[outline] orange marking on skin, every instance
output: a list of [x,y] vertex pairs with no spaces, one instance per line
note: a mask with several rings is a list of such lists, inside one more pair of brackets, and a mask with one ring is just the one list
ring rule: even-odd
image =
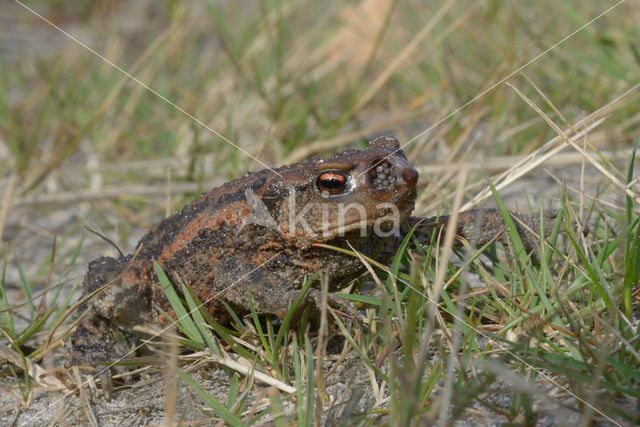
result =
[[174,323],[174,322],[177,317],[175,313],[172,309],[170,309],[165,313],[159,314],[157,323],[162,327],[167,326]]
[[252,257],[251,260],[252,265],[262,265],[270,260],[273,255],[269,253],[261,253],[259,252]]
[[164,249],[158,258],[158,262],[161,264],[174,256],[179,251],[185,247],[204,229],[217,229],[224,223],[231,225],[241,225],[241,219],[233,214],[238,211],[244,203],[233,203],[224,207],[222,210],[214,213],[208,212],[204,212],[195,217],[192,221],[187,224],[183,229]]
[[282,235],[283,240],[287,241],[288,242],[296,238],[295,234],[287,232],[285,232]]
[[282,250],[282,246],[279,244],[275,242],[268,242],[258,247],[260,252],[261,250],[262,252],[272,250],[270,251],[275,251]]
[[140,279],[136,271],[129,269],[123,271],[120,277],[123,283],[125,283],[132,284],[140,281]]

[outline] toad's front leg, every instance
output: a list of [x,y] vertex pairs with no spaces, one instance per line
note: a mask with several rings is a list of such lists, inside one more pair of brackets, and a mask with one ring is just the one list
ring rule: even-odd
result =
[[[306,308],[311,308],[313,317],[318,317],[324,308],[324,304],[321,291],[315,287],[311,287],[303,292],[304,279],[310,275],[304,271],[288,272],[286,268],[282,270],[272,269],[256,269],[237,260],[227,263],[233,274],[229,274],[225,283],[231,283],[222,290],[216,294],[216,300],[225,302],[235,310],[236,314],[243,315],[251,312],[252,306],[257,314],[271,314],[283,320],[291,310],[295,309],[294,317]],[[326,307],[333,309],[339,315],[348,319],[359,321],[360,316],[353,306],[347,301],[329,292],[326,301]],[[299,301],[296,307],[291,307],[297,299]],[[219,277],[227,273],[219,270]],[[241,278],[232,280],[233,276]],[[319,284],[317,278],[314,286]]]
[[106,400],[110,402],[112,393],[111,370],[111,364],[120,359],[123,355],[116,350],[115,328],[108,320],[96,315],[90,314],[84,317],[78,325],[70,341],[70,345],[68,351],[68,361],[67,366],[79,366],[84,368],[88,368],[91,373],[100,377],[101,382]]

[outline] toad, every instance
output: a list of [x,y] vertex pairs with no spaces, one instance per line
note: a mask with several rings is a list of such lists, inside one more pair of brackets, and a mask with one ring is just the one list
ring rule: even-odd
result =
[[[83,296],[90,296],[82,306],[83,315],[71,339],[70,363],[92,366],[117,360],[121,355],[115,354],[115,329],[144,324],[158,324],[171,309],[154,269],[156,260],[179,294],[183,283],[200,300],[213,319],[223,322],[229,319],[228,306],[239,316],[249,314],[252,304],[258,314],[271,314],[282,317],[300,291],[306,277],[315,277],[321,272],[327,277],[330,293],[338,290],[365,272],[365,266],[357,257],[316,245],[319,243],[360,252],[386,263],[393,256],[408,229],[421,222],[410,216],[414,208],[418,173],[402,152],[396,139],[384,136],[373,140],[365,150],[348,150],[322,160],[311,160],[288,166],[251,173],[205,193],[175,214],[163,220],[142,237],[133,253],[116,258],[102,257],[90,262],[83,284]],[[475,235],[478,246],[504,230],[499,213],[472,211],[461,216],[458,232],[461,236]],[[416,229],[429,236],[429,231],[446,222],[445,218],[423,221]],[[304,297],[305,304],[318,308],[320,291],[313,286]],[[332,297],[329,305],[339,306],[338,297]],[[491,232],[475,232],[489,227]]]

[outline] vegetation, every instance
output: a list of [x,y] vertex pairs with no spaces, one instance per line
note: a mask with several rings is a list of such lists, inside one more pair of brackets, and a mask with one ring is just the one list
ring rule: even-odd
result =
[[[19,424],[36,415],[28,410],[37,392],[72,388],[78,378],[48,368],[74,324],[75,302],[86,262],[109,246],[81,228],[86,224],[129,250],[145,227],[217,184],[267,165],[278,165],[351,146],[363,146],[371,135],[393,133],[405,144],[407,155],[422,173],[416,213],[454,212],[487,199],[505,212],[504,192],[517,186],[543,155],[553,177],[559,166],[569,170],[580,185],[557,185],[561,198],[521,197],[517,205],[536,212],[551,204],[564,211],[551,236],[532,257],[525,254],[513,226],[510,247],[462,248],[454,252],[443,236],[422,247],[410,237],[389,266],[364,259],[373,273],[342,295],[366,314],[368,327],[360,328],[327,310],[322,319],[291,319],[296,303],[282,323],[255,315],[223,325],[214,322],[185,288],[185,298],[169,293],[175,313],[183,313],[176,329],[143,347],[164,357],[140,356],[124,363],[136,369],[122,377],[148,372],[165,387],[164,415],[168,423],[181,421],[176,384],[186,387],[204,406],[199,419],[212,417],[234,426],[272,421],[277,425],[333,423],[406,425],[481,418],[531,426],[561,412],[578,423],[640,424],[640,341],[638,332],[640,259],[639,190],[634,166],[635,148],[640,140],[640,4],[633,2],[563,1],[513,2],[494,0],[471,2],[261,0],[247,10],[246,2],[180,1],[51,2],[38,0],[24,3],[69,34],[65,35],[16,2],[4,4],[0,17],[0,101],[0,376],[11,383]],[[224,366],[229,377],[223,399],[206,387],[201,370]],[[91,405],[83,405],[84,414],[91,420]]]

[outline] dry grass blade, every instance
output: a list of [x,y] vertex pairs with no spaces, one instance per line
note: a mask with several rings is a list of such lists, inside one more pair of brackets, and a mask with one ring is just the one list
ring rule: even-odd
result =
[[316,406],[316,415],[317,419],[321,419],[321,413],[323,405],[328,399],[323,373],[324,363],[326,355],[326,349],[328,333],[328,318],[327,313],[329,309],[328,301],[329,287],[329,280],[328,275],[322,274],[320,278],[321,291],[320,304],[320,326],[318,332],[318,341],[315,356],[315,365],[314,384],[317,389],[317,397],[320,400]]
[[58,391],[63,390],[67,387],[55,375],[43,367],[27,358],[23,358],[19,354],[3,344],[0,344],[0,357],[12,363],[17,366],[22,366],[25,364],[30,375],[44,391]]
[[[556,137],[549,141],[542,147],[526,157],[522,160],[494,179],[496,190],[500,190],[508,186],[533,170],[546,163],[547,159],[554,157],[555,155],[566,148],[565,144],[560,144],[562,137]],[[490,188],[486,188],[485,190],[479,193],[462,207],[462,212],[478,206],[482,202],[490,198],[492,194]],[[606,119],[602,118],[592,123],[577,134],[571,137],[577,140],[582,138],[590,131],[600,125]]]
[[[456,234],[458,218],[464,194],[463,190],[466,183],[467,175],[467,170],[460,170],[453,206],[445,233],[443,244],[440,251],[441,255],[438,260],[438,264],[434,281],[431,285],[424,283],[424,288],[429,296],[429,307],[426,313],[425,325],[432,325],[434,321],[433,317],[438,313],[436,309],[440,300],[440,296],[445,283],[445,277],[449,264],[449,260],[452,252]],[[420,337],[420,347],[418,359],[419,361],[418,366],[421,368],[425,363],[433,330],[433,326],[429,326],[424,329],[424,334]]]
[[[612,182],[620,191],[625,192],[628,196],[633,198],[636,202],[640,202],[640,196],[639,196],[628,188],[626,184],[610,172],[581,147],[575,142],[580,139],[576,136],[569,138],[566,133],[555,124],[552,119],[529,98],[516,87],[508,82],[508,86],[510,87],[550,125],[563,140],[578,152],[593,166],[604,176]],[[585,133],[582,137],[586,137]]]
[[[541,165],[567,147],[563,142],[563,137],[559,135],[555,137],[514,165],[506,171],[493,179],[496,190],[502,189]],[[616,106],[624,101],[640,88],[640,84],[636,84],[601,108],[590,114],[573,125],[572,128],[581,130],[570,137],[572,144],[582,139],[592,130],[596,128],[606,119],[606,115],[613,111]],[[488,188],[478,194],[461,208],[464,211],[477,206],[485,200],[491,197],[491,190]]]
[[[94,389],[95,387],[92,381],[88,387],[86,383],[78,389],[81,407],[82,411],[85,416],[85,420],[90,426],[95,427],[99,426],[96,416],[91,403],[92,399],[90,399],[88,390],[92,385]],[[82,377],[80,371],[78,367],[73,367],[73,372],[77,383],[82,385]]]
[[455,4],[456,0],[448,0],[414,37],[398,54],[389,64],[387,67],[367,89],[367,90],[358,100],[352,108],[355,111],[359,111],[374,97],[377,92],[401,66],[409,60],[421,43],[431,32],[437,24]]
[[295,388],[265,373],[258,370],[253,363],[237,355],[226,354],[222,356],[215,355],[208,352],[196,352],[186,356],[182,356],[181,359],[188,360],[207,360],[233,370],[245,376],[253,376],[255,380],[274,387],[283,392],[288,394],[292,394],[296,392]]
[[[417,169],[421,174],[435,174],[447,172],[459,167],[463,167],[470,172],[478,171],[491,172],[498,172],[506,170],[510,168],[515,164],[523,162],[528,156],[516,155],[511,156],[497,156],[481,161],[443,162],[418,166]],[[581,164],[584,159],[583,154],[572,152],[567,153],[558,153],[548,159],[543,163],[547,166],[564,166],[577,165]],[[633,151],[632,149],[622,149],[620,150],[603,150],[598,152],[599,157],[611,161],[617,161],[629,159]],[[640,153],[635,155],[640,157]]]
[[175,330],[170,330],[165,336],[165,342],[168,349],[168,357],[165,358],[166,367],[165,376],[165,391],[164,395],[165,403],[165,422],[168,427],[172,427],[174,424],[174,419],[176,414],[177,402],[177,390],[178,368],[178,340],[175,333]]

